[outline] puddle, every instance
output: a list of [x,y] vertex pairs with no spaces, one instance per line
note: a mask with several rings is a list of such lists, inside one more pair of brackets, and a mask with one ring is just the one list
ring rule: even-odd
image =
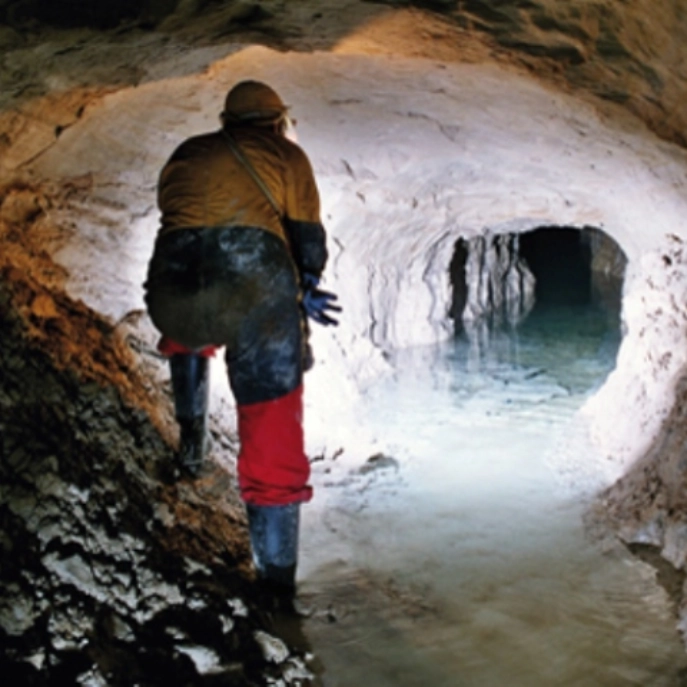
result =
[[414,349],[398,354],[398,375],[369,391],[361,407],[361,419],[378,437],[379,453],[355,466],[333,457],[313,465],[317,500],[305,508],[299,577],[301,592],[317,609],[304,628],[323,670],[320,680],[328,687],[500,687],[603,686],[680,687],[687,662],[667,599],[651,568],[615,545],[602,550],[584,535],[581,518],[594,481],[569,479],[566,457],[586,448],[575,430],[574,413],[612,370],[619,340],[600,313],[587,309],[557,310],[532,316],[517,334],[493,334],[485,347],[463,340],[440,346]]

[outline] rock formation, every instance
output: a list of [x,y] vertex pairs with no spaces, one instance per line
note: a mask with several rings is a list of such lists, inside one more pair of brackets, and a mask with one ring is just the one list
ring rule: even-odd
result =
[[466,270],[467,302],[462,316],[465,324],[486,319],[490,326],[499,326],[504,323],[514,327],[524,318],[534,305],[534,291],[535,279],[525,262],[520,258],[518,235],[502,235],[493,237],[487,235],[471,239],[468,245],[468,254]]

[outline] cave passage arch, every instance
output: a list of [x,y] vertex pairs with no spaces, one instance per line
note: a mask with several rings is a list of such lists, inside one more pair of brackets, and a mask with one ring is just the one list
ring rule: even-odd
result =
[[[339,449],[340,399],[356,401],[361,378],[370,379],[382,366],[371,359],[379,352],[366,333],[385,330],[381,314],[393,318],[398,283],[388,269],[347,271],[343,268],[408,254],[418,235],[405,239],[399,228],[394,247],[383,232],[358,230],[373,225],[374,212],[384,205],[380,226],[387,226],[387,204],[405,221],[429,205],[442,215],[431,222],[450,233],[455,226],[481,227],[494,212],[494,189],[498,189],[503,217],[546,212],[572,224],[590,216],[615,228],[633,254],[633,287],[627,297],[630,335],[621,372],[597,406],[603,405],[595,432],[603,438],[603,464],[611,478],[641,450],[673,401],[666,391],[680,370],[683,330],[671,326],[672,276],[680,277],[684,210],[684,168],[674,151],[663,151],[641,131],[637,136],[623,126],[616,133],[610,123],[563,97],[521,88],[512,73],[506,81],[470,65],[448,66],[432,60],[419,65],[358,57],[349,69],[343,55],[269,53],[253,50],[232,55],[208,66],[208,56],[163,54],[143,84],[136,69],[136,83],[91,104],[54,137],[51,117],[39,121],[44,128],[27,127],[20,142],[33,138],[30,145],[13,145],[14,159],[29,160],[38,177],[68,180],[87,173],[89,187],[71,198],[80,213],[73,246],[59,256],[71,271],[70,292],[117,321],[140,307],[141,275],[151,247],[155,221],[150,184],[177,138],[216,124],[217,106],[227,86],[240,76],[256,75],[288,87],[290,101],[314,105],[298,118],[302,140],[330,194],[324,199],[350,198],[356,214],[336,213],[330,227],[335,247],[326,287],[350,296],[337,338],[318,331],[318,353],[328,362],[313,369],[322,391],[310,407],[322,412],[321,431],[310,446]],[[418,327],[419,317],[408,317],[406,331],[438,331],[433,322]],[[435,291],[438,319],[445,316],[443,281]],[[417,264],[427,264],[422,244],[432,243],[431,235],[418,242]],[[170,74],[165,62],[178,65],[168,79],[156,81],[156,74]],[[446,269],[445,253],[437,252],[436,264]],[[649,276],[657,276],[659,292],[647,285]],[[74,507],[65,512],[82,512],[78,490]],[[197,70],[203,73],[188,78],[178,73]],[[345,147],[345,160],[331,155]],[[505,235],[506,244],[525,235]],[[687,303],[676,289],[675,304]],[[648,334],[641,339],[636,332],[646,326]],[[418,293],[417,279],[407,287]],[[628,189],[642,189],[630,199]],[[412,109],[404,104],[412,93]],[[94,261],[94,253],[108,258]]]
[[454,333],[458,335],[465,331],[466,323],[478,321],[492,328],[505,324],[517,327],[535,310],[576,306],[601,308],[611,321],[619,324],[623,282],[628,259],[620,245],[600,228],[586,226],[581,228],[546,225],[521,233],[487,235],[468,240],[460,238],[456,241],[448,270],[451,293],[448,315],[454,322]]

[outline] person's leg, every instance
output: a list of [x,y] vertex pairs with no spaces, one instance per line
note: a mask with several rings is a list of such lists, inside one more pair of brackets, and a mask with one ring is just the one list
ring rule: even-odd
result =
[[246,404],[239,403],[237,408],[239,437],[241,445],[238,462],[238,480],[242,498],[246,502],[261,505],[278,505],[306,501],[311,498],[312,491],[308,484],[310,466],[305,452],[302,422],[303,408],[303,387],[299,386],[295,389],[278,398],[265,401]]
[[[265,581],[287,593],[294,592],[298,549],[299,504],[310,499],[313,491],[308,484],[310,466],[304,448],[302,420],[302,384],[287,392],[288,384],[283,395],[265,400],[255,400],[255,387],[248,396],[249,402],[241,402],[247,399],[236,379],[248,361],[238,360],[229,364],[237,401],[239,436],[241,447],[238,459],[238,481],[242,499],[246,503],[252,549],[258,575]],[[274,352],[276,343],[273,336],[268,345],[258,345],[253,350],[257,356],[249,366],[256,372],[258,388],[271,388],[275,393],[284,379],[283,356]],[[300,337],[290,334],[295,341],[284,345],[294,349],[292,365],[300,366]],[[299,373],[293,381],[301,382]],[[296,317],[296,331],[300,330]]]
[[300,503],[296,502],[282,505],[259,505],[248,502],[246,506],[253,559],[260,580],[273,592],[291,597],[295,592],[295,581],[298,556]]
[[209,391],[209,359],[202,355],[191,353],[171,355],[169,359],[176,417],[180,429],[179,454],[180,466],[195,476],[199,473],[204,460],[207,441],[207,422]]
[[211,342],[203,330],[201,293],[202,251],[202,228],[175,231],[158,237],[149,266],[145,297],[151,319],[162,335],[158,348],[169,360],[176,418],[180,432],[178,457],[182,468],[195,476],[199,473],[204,458],[207,428],[209,362],[204,352],[197,355],[192,349]]
[[[310,467],[304,449],[302,422],[302,334],[296,271],[285,243],[278,237],[254,226],[194,230],[191,251],[186,255],[175,252],[155,261],[155,268],[150,270],[148,297],[149,306],[163,303],[156,324],[164,334],[191,348],[212,344],[225,346],[230,385],[237,404],[239,437],[241,446],[238,462],[239,489],[247,507],[251,538],[258,573],[264,579],[271,579],[288,589],[293,589],[298,541],[298,511],[300,503],[312,497],[308,482]],[[173,238],[174,248],[181,239]]]
[[242,499],[246,503],[252,549],[258,575],[267,585],[290,594],[294,593],[298,546],[299,509],[301,503],[312,498],[312,489],[308,484],[310,465],[305,453],[302,420],[303,411],[302,366],[302,331],[295,276],[288,262],[279,273],[272,264],[269,297],[251,312],[244,325],[237,350],[227,356],[231,387],[237,402],[238,428],[241,447],[238,459],[238,481]]

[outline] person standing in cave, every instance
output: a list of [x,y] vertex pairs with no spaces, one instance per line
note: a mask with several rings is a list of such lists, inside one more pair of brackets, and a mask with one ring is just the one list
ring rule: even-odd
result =
[[161,221],[144,288],[149,315],[162,336],[159,349],[169,357],[176,414],[180,427],[180,458],[183,468],[197,476],[204,458],[207,423],[209,357],[223,345],[231,390],[236,400],[240,446],[237,468],[240,494],[246,505],[252,551],[259,578],[278,591],[292,594],[295,590],[300,504],[311,499],[309,462],[305,453],[302,421],[303,373],[312,363],[307,337],[307,316],[324,325],[338,324],[331,313],[340,311],[334,294],[317,288],[327,260],[326,235],[320,217],[319,195],[309,159],[299,146],[287,138],[288,109],[273,88],[256,81],[243,81],[227,92],[220,130],[189,138],[176,149],[161,171],[157,190]]

